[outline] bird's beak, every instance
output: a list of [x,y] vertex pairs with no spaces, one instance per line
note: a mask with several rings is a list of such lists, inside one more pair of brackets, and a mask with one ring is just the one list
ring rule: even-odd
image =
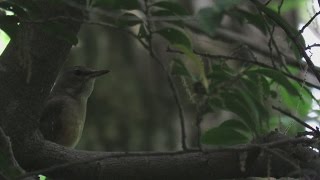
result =
[[89,77],[91,78],[94,78],[100,76],[101,76],[110,72],[109,70],[94,70],[96,71],[92,71],[89,73]]

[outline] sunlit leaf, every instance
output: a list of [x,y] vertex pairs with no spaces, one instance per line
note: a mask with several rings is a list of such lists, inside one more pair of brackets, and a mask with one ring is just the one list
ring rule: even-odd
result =
[[300,94],[300,96],[293,96],[285,91],[283,88],[278,88],[278,91],[280,94],[279,98],[281,98],[281,102],[287,107],[295,112],[300,116],[306,116],[309,112],[312,106],[312,98],[305,88],[302,88],[300,84],[298,83],[294,83],[293,85],[299,90]]
[[[286,13],[287,12],[295,9],[299,9],[300,7],[304,5],[304,1],[298,0],[290,0],[288,1],[286,0],[282,2],[281,11],[282,13]],[[281,2],[271,1],[268,5],[269,8],[275,11],[277,11],[279,7],[279,3]]]

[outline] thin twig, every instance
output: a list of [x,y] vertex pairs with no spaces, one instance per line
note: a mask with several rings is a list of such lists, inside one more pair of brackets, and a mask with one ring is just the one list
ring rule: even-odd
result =
[[320,11],[318,11],[318,12],[314,14],[304,26],[299,30],[299,35],[298,33],[297,38],[299,36],[304,32],[305,28],[307,28],[312,22],[320,13]]
[[258,9],[262,11],[271,19],[280,26],[282,30],[286,33],[289,38],[295,45],[299,51],[299,53],[303,56],[307,63],[310,69],[317,79],[319,83],[320,81],[320,75],[316,70],[315,66],[310,58],[305,51],[305,47],[299,42],[298,43],[297,37],[301,36],[301,34],[296,34],[298,35],[293,34],[290,28],[287,24],[283,23],[280,19],[275,17],[264,9],[263,6],[265,5],[261,4],[258,0],[250,0],[251,2],[255,4]]
[[272,108],[291,118],[293,119],[300,124],[307,128],[311,130],[315,133],[319,134],[319,131],[314,128],[308,124],[306,123],[302,120],[295,116],[290,113],[283,110],[278,107],[272,106]]
[[[147,22],[146,26],[150,34],[149,33],[149,37],[146,38],[148,42],[149,47],[146,49],[148,50],[151,57],[158,62],[160,66],[163,70],[166,73],[170,88],[171,88],[175,101],[178,107],[179,116],[181,129],[181,141],[182,149],[184,150],[188,150],[186,140],[185,120],[182,105],[179,96],[179,94],[174,82],[174,81],[170,73],[167,69],[163,63],[155,54],[153,50],[153,46],[152,42],[153,34],[151,27],[151,22],[147,20],[146,22]],[[149,7],[147,4],[147,0],[144,0],[145,6],[145,14],[148,18],[149,16]]]
[[[263,67],[271,69],[275,69],[273,67],[267,64],[256,61],[249,60],[244,58],[230,56],[222,55],[217,55],[206,53],[199,52],[195,50],[193,52],[198,55],[204,57],[214,59],[224,59],[238,61],[245,62],[257,65]],[[299,82],[304,83],[309,86],[320,90],[320,86],[314,84],[299,78],[290,74],[283,72],[282,72],[284,75],[294,80]],[[167,49],[167,52],[183,54],[183,52],[178,50],[172,49],[169,46]]]
[[314,47],[320,47],[320,44],[315,43],[311,45],[310,45],[305,48],[306,50],[310,49]]

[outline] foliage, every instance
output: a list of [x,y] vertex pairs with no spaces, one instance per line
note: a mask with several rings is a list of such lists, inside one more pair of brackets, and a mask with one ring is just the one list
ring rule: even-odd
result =
[[[263,13],[249,11],[240,7],[241,0],[216,0],[212,7],[206,7],[200,10],[194,17],[181,5],[173,1],[158,1],[143,8],[137,0],[97,0],[89,2],[91,7],[116,10],[119,15],[111,21],[115,27],[129,30],[139,41],[145,44],[152,54],[152,37],[158,36],[167,41],[168,46],[177,50],[183,55],[170,60],[170,74],[183,78],[191,85],[187,87],[198,108],[205,110],[198,112],[203,116],[217,112],[229,112],[233,118],[224,119],[221,124],[206,131],[201,138],[202,143],[216,145],[230,145],[250,142],[252,138],[257,137],[275,128],[281,128],[275,122],[278,116],[271,108],[274,102],[282,101],[281,106],[289,111],[296,112],[301,117],[305,117],[309,111],[312,99],[310,90],[303,87],[300,83],[289,78],[286,73],[295,74],[285,66],[278,68],[270,67],[262,67],[254,63],[244,63],[239,66],[235,66],[226,58],[218,57],[209,63],[205,64],[201,54],[195,52],[195,46],[190,33],[187,29],[184,19],[191,16],[198,20],[198,24],[203,33],[210,37],[214,36],[226,16],[238,22],[242,25],[250,24],[266,35],[270,27],[275,26],[275,21],[285,24],[293,34],[298,34],[297,30],[289,25],[278,13],[268,7],[262,6]],[[5,1],[0,3],[0,7],[3,11],[0,21],[0,28],[6,33],[13,38],[21,21],[27,19],[32,20],[37,16],[38,10],[32,4],[20,3],[22,1]],[[49,22],[46,31],[53,33],[72,44],[77,44],[77,37],[70,33],[61,22]],[[298,61],[302,57],[291,42],[287,42],[296,56]],[[305,44],[303,39],[300,35],[298,39],[300,44]],[[137,28],[139,32],[132,32],[129,28]],[[301,104],[301,108],[296,107],[297,101]],[[154,17],[154,22],[146,17]],[[193,89],[196,84],[201,90],[197,88]]]

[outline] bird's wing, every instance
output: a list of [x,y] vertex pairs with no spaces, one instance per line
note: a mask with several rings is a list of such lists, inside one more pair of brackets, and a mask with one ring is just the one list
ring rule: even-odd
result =
[[65,101],[61,98],[57,98],[53,99],[53,98],[48,100],[45,104],[45,106],[41,115],[40,122],[40,129],[42,133],[46,139],[51,141],[55,141],[57,137],[56,137],[59,132],[62,128],[62,121],[61,123],[63,109]]

